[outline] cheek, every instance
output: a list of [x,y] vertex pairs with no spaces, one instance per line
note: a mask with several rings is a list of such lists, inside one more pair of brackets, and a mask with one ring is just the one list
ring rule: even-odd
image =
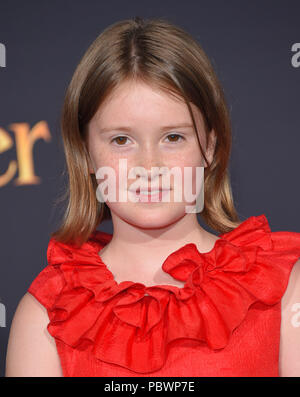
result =
[[198,194],[200,190],[201,186],[203,182],[204,168],[198,165],[199,164],[194,165],[190,164],[183,167],[181,169],[181,175],[180,182],[182,185],[182,190],[183,194],[188,194],[188,192],[191,194]]
[[97,183],[102,185],[101,191],[102,189],[105,194],[111,193],[113,198],[114,196],[118,200],[120,199],[119,192],[126,192],[130,186],[138,177],[129,180],[128,176],[129,172],[135,165],[131,162],[124,156],[105,156],[105,155],[101,157],[101,161],[97,161],[97,170],[102,169],[102,173],[101,178],[97,178]]
[[183,177],[183,182],[187,189],[193,189],[193,193],[199,192],[200,185],[203,183],[204,168],[203,164],[203,157],[201,153],[200,149],[196,151],[192,149],[186,156],[184,162],[182,165],[181,170]]
[[190,152],[186,152],[181,156],[174,159],[168,163],[168,167],[171,171],[172,167],[174,169],[180,169],[179,174],[181,175],[182,181],[186,179],[190,180],[189,175],[191,174],[195,176],[196,178],[196,171],[197,167],[201,167],[203,166],[201,160],[200,154],[194,151],[188,151]]
[[98,147],[98,151],[94,150],[91,154],[93,157],[93,162],[96,169],[95,176],[96,174],[97,182],[98,184],[102,183],[107,180],[107,186],[112,186],[115,176],[116,182],[118,182],[119,172],[118,164],[118,160],[113,157],[108,155],[105,151]]

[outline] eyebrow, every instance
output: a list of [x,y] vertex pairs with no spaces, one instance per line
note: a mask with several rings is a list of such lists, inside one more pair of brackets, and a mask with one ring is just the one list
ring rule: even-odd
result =
[[[112,126],[110,127],[100,128],[100,133],[105,133],[111,131],[120,130],[130,132],[132,131],[132,128],[127,126]],[[194,128],[194,126],[192,124],[188,123],[180,123],[182,124],[170,125],[162,126],[160,129],[162,132],[170,129],[183,128]]]

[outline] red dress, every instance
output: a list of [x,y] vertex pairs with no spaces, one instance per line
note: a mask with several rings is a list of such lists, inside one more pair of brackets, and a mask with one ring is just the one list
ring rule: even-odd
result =
[[194,243],[189,243],[169,255],[163,263],[162,269],[174,278],[185,282],[184,287],[166,285],[146,286],[138,282],[124,281],[118,284],[110,271],[100,258],[99,252],[111,239],[113,235],[95,230],[89,240],[79,248],[50,239],[47,254],[48,264],[33,281],[28,290],[47,310],[50,321],[46,329],[55,339],[64,377],[122,377],[126,376],[147,377],[255,376],[280,376],[278,367],[281,315],[281,299],[287,287],[290,273],[300,254],[300,233],[284,231],[271,232],[266,216],[251,216],[230,232],[219,235],[212,250],[201,254]]

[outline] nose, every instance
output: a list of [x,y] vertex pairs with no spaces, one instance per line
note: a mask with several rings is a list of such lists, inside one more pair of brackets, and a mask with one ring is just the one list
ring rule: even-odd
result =
[[150,183],[156,179],[160,174],[159,168],[164,167],[163,160],[162,156],[157,147],[149,145],[140,151],[137,159],[136,166],[139,166],[144,168],[146,172],[146,174],[142,176],[145,179],[149,178],[148,179],[148,183]]
[[140,153],[139,158],[141,162],[141,164],[145,169],[150,170],[152,166],[153,167],[156,166],[160,166],[161,154],[159,153],[159,149],[154,145],[149,145],[148,144],[144,148],[140,150]]

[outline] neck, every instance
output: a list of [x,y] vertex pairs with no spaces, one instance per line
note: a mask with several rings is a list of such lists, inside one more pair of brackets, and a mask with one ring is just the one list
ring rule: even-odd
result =
[[143,229],[130,224],[117,217],[112,214],[113,228],[114,229],[113,236],[109,244],[101,250],[101,258],[105,252],[105,258],[123,263],[127,266],[132,266],[129,264],[139,264],[140,270],[147,270],[152,272],[161,267],[164,259],[172,252],[189,243],[195,243],[200,252],[207,252],[211,250],[217,237],[208,232],[200,226],[196,214],[191,213],[184,216],[172,224],[159,229]]

